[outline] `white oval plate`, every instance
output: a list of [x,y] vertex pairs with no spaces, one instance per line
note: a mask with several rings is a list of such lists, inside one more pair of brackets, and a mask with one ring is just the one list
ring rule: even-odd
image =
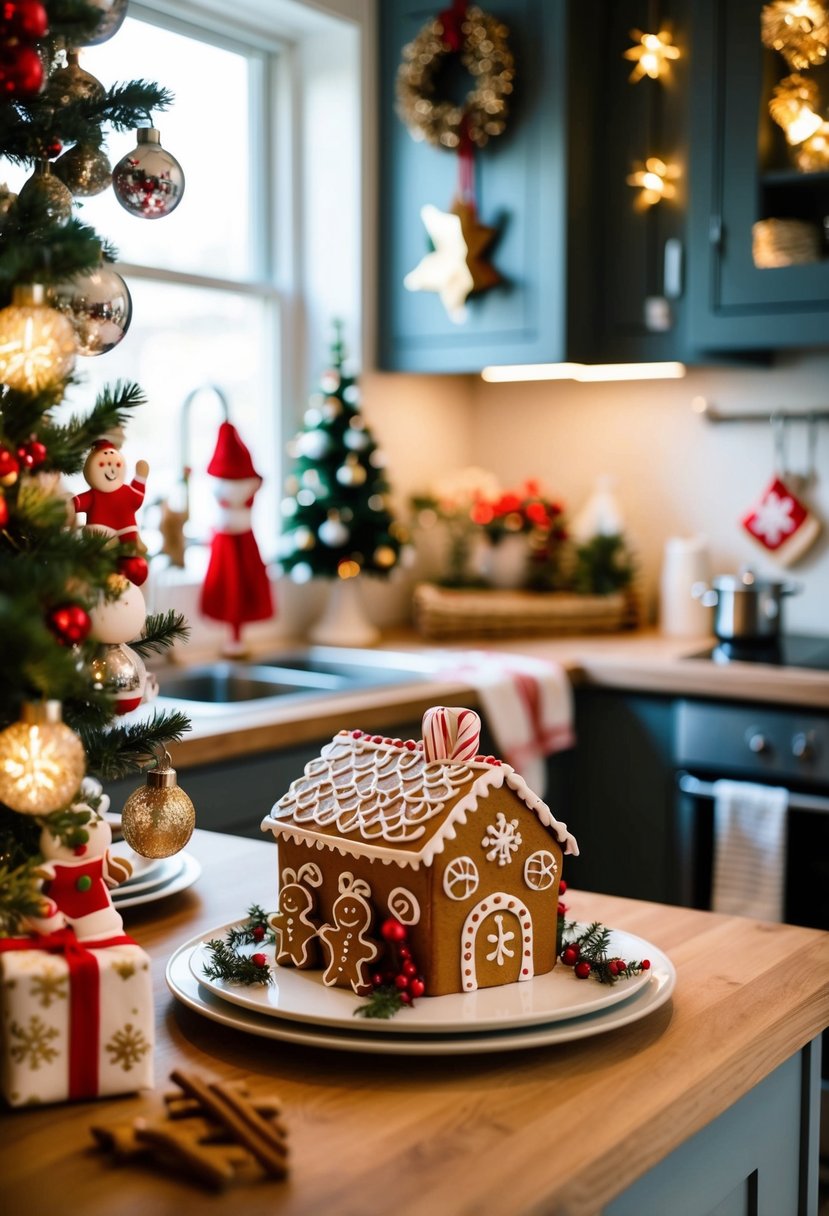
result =
[[159,886],[154,886],[149,890],[139,893],[132,893],[128,888],[123,896],[119,897],[119,887],[112,892],[113,905],[120,911],[125,908],[146,904],[173,895],[193,885],[201,874],[201,865],[191,854],[183,853],[179,855],[182,863],[180,870],[168,881]]
[[[486,1033],[466,1033],[443,1036],[383,1033],[389,1023],[375,1023],[384,1028],[369,1035],[352,1032],[357,1019],[353,1019],[348,1030],[326,1029],[259,1015],[221,1000],[197,981],[189,966],[194,943],[189,942],[180,947],[169,960],[165,975],[170,992],[185,1006],[221,1025],[260,1037],[326,1049],[378,1054],[437,1055],[458,1055],[514,1051],[568,1042],[608,1032],[644,1018],[668,1002],[675,985],[676,973],[669,959],[656,949],[652,949],[652,965],[646,985],[627,1000],[603,1011],[542,1026],[507,1028]],[[403,1011],[398,1017],[402,1019],[411,1011]],[[447,998],[432,998],[436,1002]]]
[[[649,971],[611,985],[576,978],[572,969],[558,963],[553,971],[524,982],[418,1000],[412,1008],[389,1020],[382,1021],[383,1030],[394,1033],[446,1034],[542,1024],[593,1014],[624,1001],[648,984]],[[354,1010],[364,1001],[349,989],[324,986],[321,971],[300,971],[292,967],[273,967],[273,947],[249,946],[248,954],[258,950],[266,953],[274,975],[273,984],[246,986],[206,978],[203,968],[210,956],[204,942],[211,938],[224,938],[233,921],[195,943],[190,956],[190,966],[195,979],[217,997],[257,1014],[370,1033],[380,1024],[377,1019],[354,1018]],[[626,932],[611,930],[611,955],[632,959],[653,958],[658,952],[652,945]]]
[[[146,866],[138,866],[129,880],[119,885],[115,890],[125,896],[134,894],[151,889],[172,880],[180,872],[183,863],[178,855],[173,857],[160,859],[140,859],[147,862]],[[115,856],[124,856],[122,853]],[[131,861],[130,857],[125,858]]]

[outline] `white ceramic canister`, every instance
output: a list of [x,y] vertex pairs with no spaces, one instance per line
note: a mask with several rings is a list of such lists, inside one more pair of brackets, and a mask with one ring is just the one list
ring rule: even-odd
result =
[[710,561],[707,538],[701,535],[689,537],[673,537],[666,540],[660,583],[660,630],[664,635],[674,637],[704,637],[712,633],[712,613],[710,607],[706,607],[691,593],[695,584],[710,580]]

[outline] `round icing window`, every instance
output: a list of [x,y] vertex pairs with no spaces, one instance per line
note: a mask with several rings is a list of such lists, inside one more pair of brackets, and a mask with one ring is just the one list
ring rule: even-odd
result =
[[443,890],[450,899],[458,901],[467,899],[475,893],[479,884],[479,876],[478,869],[474,861],[469,856],[462,856],[451,861],[446,867],[443,874]]
[[540,850],[531,854],[526,860],[524,866],[524,880],[529,888],[540,891],[548,889],[554,884],[558,869],[558,865],[555,855],[547,850]]

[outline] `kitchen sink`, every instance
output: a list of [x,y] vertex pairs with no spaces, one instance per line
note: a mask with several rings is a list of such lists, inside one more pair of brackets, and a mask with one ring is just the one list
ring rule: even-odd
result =
[[229,706],[308,697],[413,683],[425,678],[431,670],[417,655],[400,655],[374,651],[348,650],[323,647],[310,647],[254,661],[219,661],[159,673],[159,695],[180,702],[186,702],[225,709]]

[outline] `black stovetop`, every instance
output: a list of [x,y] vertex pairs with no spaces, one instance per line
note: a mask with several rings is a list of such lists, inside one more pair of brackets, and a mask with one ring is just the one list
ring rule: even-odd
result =
[[712,648],[687,657],[697,659],[708,659],[719,664],[727,664],[734,661],[768,664],[785,667],[795,667],[829,671],[829,637],[800,635],[793,634],[784,636],[774,642],[764,641],[747,642],[721,641]]

